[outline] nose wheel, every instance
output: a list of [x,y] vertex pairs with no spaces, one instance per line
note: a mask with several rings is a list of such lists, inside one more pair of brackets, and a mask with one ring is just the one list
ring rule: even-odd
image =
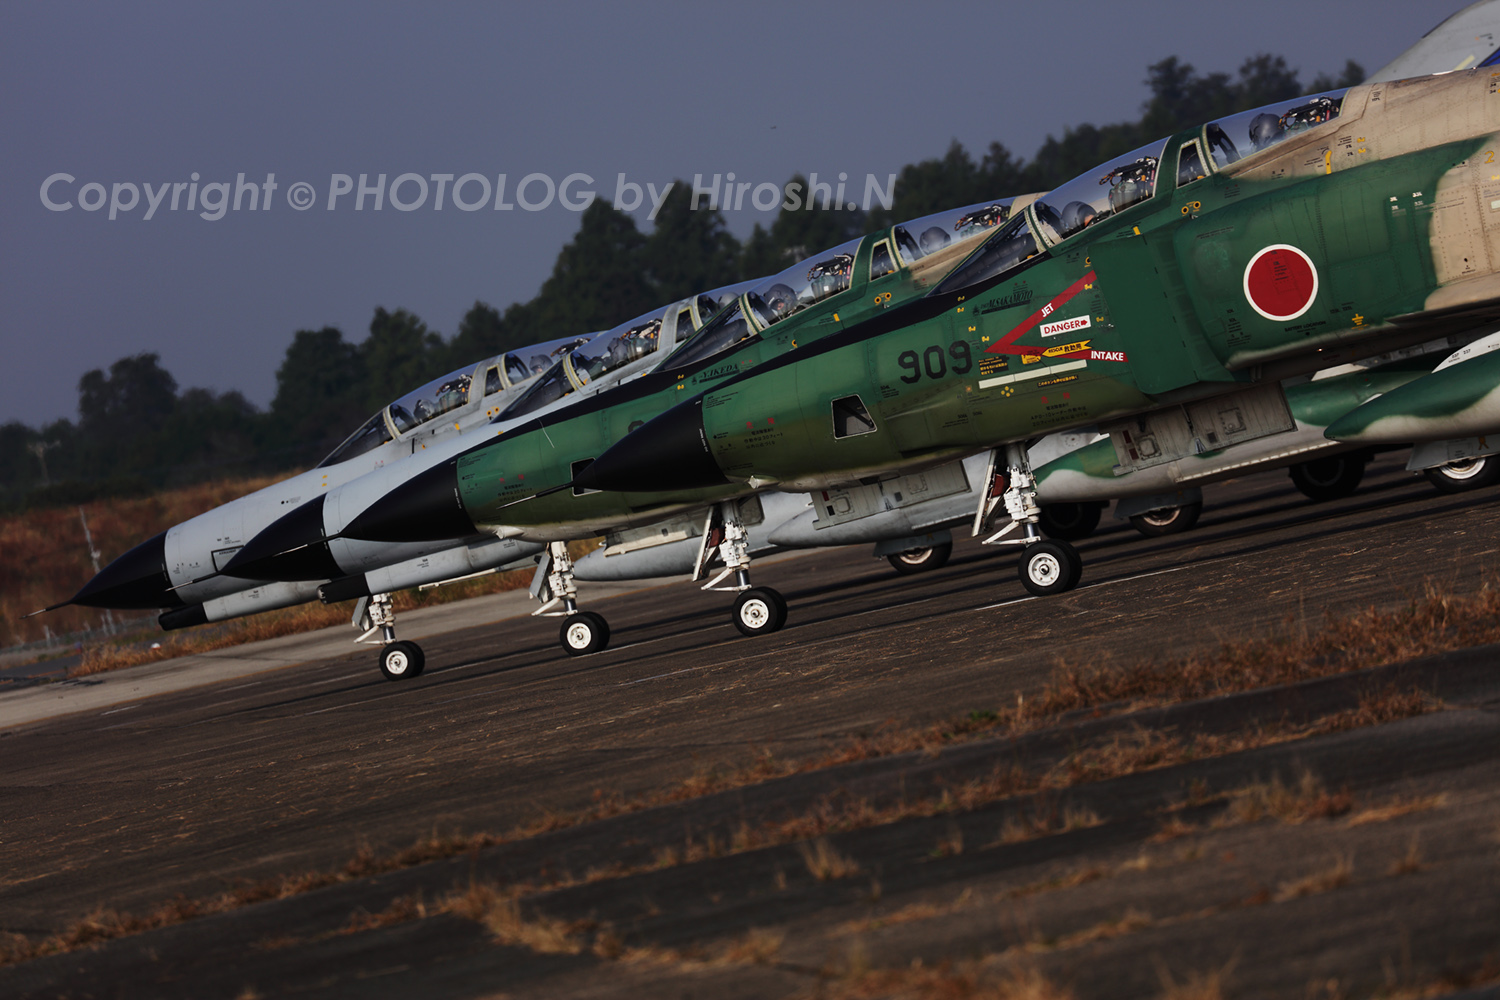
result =
[[386,680],[403,680],[420,676],[425,666],[425,657],[418,643],[395,639],[395,616],[391,595],[386,592],[364,596],[357,603],[350,624],[364,631],[354,642],[380,645],[379,668]]
[[561,645],[569,655],[578,656],[604,649],[608,642],[610,634],[608,623],[600,614],[584,611],[567,616],[561,627],[559,635]]
[[[602,650],[607,646],[610,636],[610,627],[602,615],[578,609],[574,563],[564,541],[549,542],[547,552],[540,556],[530,591],[533,597],[543,602],[542,606],[532,612],[532,616],[565,617],[559,632],[559,644],[571,656],[582,656]],[[562,610],[552,610],[560,605]]]
[[787,603],[780,593],[770,588],[752,588],[739,593],[733,605],[732,620],[737,629],[745,636],[754,636],[768,634],[779,630],[784,626],[787,615]]
[[[774,589],[751,586],[749,576],[750,561],[748,536],[738,500],[716,503],[708,512],[693,573],[693,580],[701,579],[711,563],[718,559],[723,569],[701,586],[702,590],[716,590],[736,593],[730,620],[742,634],[750,637],[772,633],[782,628],[786,622],[788,606],[781,594]],[[732,577],[733,583],[720,586]]]
[[381,672],[389,680],[401,680],[415,677],[421,674],[425,666],[425,658],[422,650],[416,643],[409,641],[395,641],[382,646],[379,663]]
[[1048,540],[1034,543],[1024,548],[1018,564],[1018,574],[1023,587],[1032,594],[1038,596],[1049,596],[1065,592],[1074,588],[1080,580],[1083,566],[1081,557],[1072,545],[1064,541]]
[[[1003,504],[1011,523],[985,540],[984,544],[1012,544],[1022,547],[1017,569],[1020,582],[1029,593],[1038,596],[1051,596],[1074,589],[1081,578],[1083,564],[1081,556],[1070,543],[1059,538],[1043,539],[1038,527],[1043,521],[1043,510],[1037,503],[1035,481],[1027,451],[1023,445],[1012,443],[991,452],[985,480],[990,486],[981,497],[974,521],[974,534],[979,536],[991,514]],[[1007,534],[1018,527],[1023,531],[1020,537],[1004,538]],[[1099,513],[1094,509],[1094,522]]]

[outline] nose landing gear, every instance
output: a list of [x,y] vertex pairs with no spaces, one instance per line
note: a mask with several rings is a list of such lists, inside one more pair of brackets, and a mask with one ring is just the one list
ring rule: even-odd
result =
[[[742,519],[738,500],[730,500],[715,504],[708,513],[693,576],[695,581],[702,577],[710,562],[716,558],[722,560],[723,568],[700,589],[736,592],[731,619],[736,628],[747,637],[776,632],[784,626],[787,615],[787,604],[783,596],[772,588],[752,587],[749,578],[748,536]],[[718,585],[732,576],[735,582],[727,587]]]
[[389,680],[403,680],[420,676],[425,666],[425,655],[416,642],[397,640],[395,634],[395,615],[390,594],[380,593],[361,598],[356,605],[351,622],[352,626],[365,630],[354,642],[381,644],[379,664],[382,674]]
[[[548,550],[540,557],[530,590],[531,596],[543,602],[541,607],[532,612],[532,616],[565,617],[559,632],[560,645],[569,655],[578,656],[600,651],[607,646],[611,630],[605,618],[595,612],[579,612],[573,561],[563,540],[548,543]],[[561,611],[551,610],[558,605],[563,606]]]
[[[997,507],[1003,504],[1011,522],[984,541],[986,545],[1007,544],[1023,546],[1017,572],[1022,586],[1035,596],[1049,596],[1074,589],[1081,578],[1083,563],[1075,548],[1064,540],[1044,540],[1038,527],[1043,515],[1036,498],[1036,486],[1025,444],[1013,443],[991,451],[985,479],[991,487],[981,498],[974,520],[973,533],[976,537],[984,531],[986,523]],[[1004,537],[1019,526],[1022,531],[1021,537],[1009,538]]]

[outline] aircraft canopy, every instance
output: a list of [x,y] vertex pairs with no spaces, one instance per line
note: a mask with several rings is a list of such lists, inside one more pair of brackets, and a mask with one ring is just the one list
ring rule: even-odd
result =
[[793,314],[850,287],[854,256],[863,237],[858,237],[829,250],[792,265],[781,272],[760,282],[746,294],[746,299],[765,328]]
[[916,261],[954,244],[966,241],[989,233],[1009,219],[1014,198],[1007,198],[989,202],[983,202],[937,213],[899,224],[893,228],[894,243],[903,265],[910,267]]
[[[476,366],[469,366],[446,374],[399,398],[373,415],[317,465],[322,468],[350,460],[411,431],[446,413],[465,408],[472,401],[492,395],[530,379],[539,371],[545,371],[554,360],[590,340],[586,336],[554,339],[487,359]],[[483,391],[476,397],[472,392],[474,378],[483,378]],[[498,371],[502,366],[506,372],[503,379]]]
[[1250,154],[1269,147],[1295,133],[1337,118],[1341,111],[1343,99],[1347,91],[1341,89],[1289,100],[1239,113],[1211,123],[1204,127],[1204,140],[1217,167],[1221,169]]

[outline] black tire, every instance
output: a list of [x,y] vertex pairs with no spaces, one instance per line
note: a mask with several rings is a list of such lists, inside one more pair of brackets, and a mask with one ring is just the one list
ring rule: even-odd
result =
[[598,613],[585,611],[579,613],[587,615],[594,620],[603,637],[600,648],[607,648],[611,638],[612,634],[610,627],[606,619]]
[[1095,503],[1054,503],[1041,505],[1039,529],[1050,538],[1069,541],[1081,540],[1092,534],[1099,524],[1101,517],[1101,508]]
[[1164,508],[1138,515],[1133,515],[1129,519],[1133,527],[1146,537],[1159,537],[1184,532],[1195,526],[1201,513],[1202,507],[1201,501],[1176,507]]
[[425,666],[425,657],[421,648],[416,643],[408,641],[395,641],[382,647],[379,660],[380,669],[386,680],[404,680],[420,676]]
[[590,612],[578,612],[567,617],[560,628],[559,641],[564,650],[570,655],[576,656],[586,655],[604,649],[609,639],[607,623],[597,614]]
[[1023,548],[1018,566],[1018,575],[1023,586],[1027,591],[1037,596],[1050,596],[1066,592],[1076,587],[1081,577],[1082,569],[1082,559],[1072,545],[1065,541],[1048,540],[1030,544]]
[[1291,466],[1289,473],[1295,487],[1309,499],[1319,502],[1341,499],[1351,495],[1357,490],[1365,472],[1366,456],[1358,453],[1347,453],[1313,460]]
[[787,615],[787,605],[783,597],[772,588],[752,588],[739,593],[733,605],[732,620],[737,629],[746,636],[764,635],[780,630],[785,623]]
[[907,575],[936,569],[946,564],[952,553],[952,542],[947,542],[927,547],[909,550],[887,556],[888,560],[897,573]]
[[1436,489],[1446,493],[1459,493],[1494,485],[1500,481],[1500,456],[1491,455],[1458,460],[1439,466],[1423,470],[1423,474]]

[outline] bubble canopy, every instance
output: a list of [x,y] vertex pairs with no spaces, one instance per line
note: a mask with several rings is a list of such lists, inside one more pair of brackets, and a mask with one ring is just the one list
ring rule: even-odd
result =
[[1212,122],[1204,127],[1203,138],[1217,168],[1221,169],[1248,155],[1276,144],[1296,133],[1337,118],[1341,112],[1346,90],[1335,90],[1281,102],[1247,111]]
[[769,278],[764,279],[745,294],[745,300],[755,312],[764,329],[822,300],[847,289],[851,283],[854,256],[863,237],[857,237],[838,246],[798,262]]
[[[856,238],[795,263],[777,274],[751,283],[742,300],[725,309],[663,363],[663,370],[682,370],[699,364],[731,346],[752,337],[792,315],[851,287],[854,261],[863,239],[882,240],[882,233]],[[904,267],[985,235],[1010,217],[1012,197],[940,212],[896,225],[891,232]]]
[[[507,353],[448,373],[402,396],[373,415],[317,465],[321,468],[352,459],[450,412],[464,407],[475,398],[475,378],[481,379],[478,396],[488,395],[516,385],[551,365],[556,357],[587,341],[589,337],[570,337],[555,339]],[[495,368],[504,369],[505,379],[496,378]]]
[[591,337],[546,371],[535,384],[496,417],[494,422],[507,421],[536,411],[584,386],[663,349],[669,349],[687,339],[727,301],[731,301],[754,283],[744,282],[712,290],[657,308]]
[[1150,198],[1155,191],[1161,159],[1167,140],[1162,139],[1108,161],[1039,198],[1033,207],[1042,236],[1050,243],[1057,243],[1108,217]]
[[989,202],[983,202],[937,213],[896,225],[892,232],[895,246],[903,264],[908,266],[955,243],[961,243],[987,234],[1009,219],[1015,198],[1006,198]]

